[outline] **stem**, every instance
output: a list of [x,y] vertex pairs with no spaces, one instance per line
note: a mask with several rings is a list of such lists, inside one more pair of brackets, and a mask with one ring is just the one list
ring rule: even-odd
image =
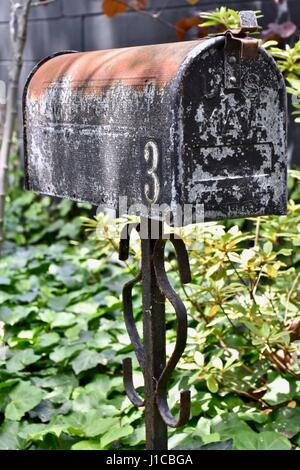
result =
[[[257,306],[257,303],[255,297],[253,293],[252,280],[248,271],[249,285],[244,280],[239,273],[236,268],[232,261],[230,259],[227,252],[226,251],[226,255],[225,255],[231,266],[241,283],[246,287],[249,293],[250,297],[255,305]],[[260,315],[262,315],[260,311],[261,310],[258,310]]]
[[4,238],[3,234],[5,203],[7,184],[7,173],[9,157],[11,149],[13,132],[15,128],[15,123],[17,115],[17,105],[18,89],[23,62],[23,57],[27,34],[27,27],[29,11],[31,6],[32,0],[25,0],[23,5],[16,4],[11,0],[11,27],[10,31],[13,57],[12,63],[9,74],[6,110],[2,141],[0,155],[0,247]]
[[[127,268],[129,272],[133,277],[137,276],[138,273],[139,272],[133,269],[132,269],[131,265],[130,265],[128,260],[124,260],[126,261],[122,261],[122,265],[123,263]],[[118,245],[113,239],[109,238],[107,240],[109,245],[111,245],[113,249],[113,251],[118,253],[119,248]]]
[[195,309],[196,309],[200,316],[203,321],[207,324],[209,323],[209,321],[206,317],[203,312],[199,307],[199,303],[198,305],[197,301],[193,300],[191,297],[188,293],[185,286],[182,283],[181,286],[187,299]]
[[287,373],[293,377],[298,380],[300,379],[300,374],[298,374],[290,369],[287,364],[286,364],[280,359],[276,353],[272,351],[271,347],[268,344],[268,349],[266,349],[263,353],[263,355],[272,363],[275,368],[281,372]]
[[[220,308],[222,311],[224,315],[232,327],[236,332],[237,330],[240,335],[240,331],[239,330],[234,323],[230,318],[229,316],[222,305],[220,304],[219,303]],[[242,331],[242,336],[243,336],[247,338],[244,334]]]
[[35,2],[31,4],[32,7],[41,6],[41,5],[45,6],[50,4],[56,2],[56,0],[44,0],[43,2],[39,1]]
[[256,294],[256,292],[261,278],[262,272],[262,266],[257,277],[257,279],[254,284],[253,293],[254,297]]
[[258,244],[260,231],[261,219],[259,216],[256,221],[256,231],[254,244],[255,248]]
[[286,306],[285,311],[284,322],[285,326],[287,322],[288,310],[291,298],[292,295],[296,287],[300,277],[300,273],[299,272],[295,279],[289,292],[288,293]]

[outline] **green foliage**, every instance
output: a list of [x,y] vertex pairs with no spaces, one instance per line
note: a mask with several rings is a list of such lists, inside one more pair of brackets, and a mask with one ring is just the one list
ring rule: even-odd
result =
[[[0,449],[144,449],[144,425],[143,412],[134,408],[126,397],[123,388],[121,369],[122,358],[129,356],[134,357],[122,316],[121,286],[136,274],[140,257],[140,247],[137,239],[131,249],[132,258],[128,264],[120,263],[117,256],[117,241],[112,238],[106,218],[87,219],[87,209],[43,199],[21,190],[11,188],[8,202],[7,233],[9,238],[0,262],[0,321],[6,323],[0,341]],[[299,172],[293,170],[289,183],[291,196],[288,215],[230,222],[203,224],[203,240],[191,243],[192,227],[179,230],[189,247],[193,279],[183,290],[178,277],[175,257],[171,250],[167,253],[166,268],[174,286],[184,300],[189,313],[188,346],[171,383],[169,402],[177,412],[179,391],[189,386],[192,393],[192,415],[189,425],[182,429],[170,431],[170,447],[181,449],[283,449],[298,448],[300,440],[299,333],[300,326],[299,299],[300,190]],[[167,339],[171,352],[175,339],[175,316],[171,306],[167,303]],[[80,212],[85,218],[85,225],[97,230],[90,239],[83,238],[81,229],[75,229]],[[138,326],[141,331],[141,311],[140,288],[136,287],[133,300],[134,312]],[[135,383],[142,394],[142,377],[135,360]],[[13,230],[18,217],[22,218],[21,228]],[[68,223],[71,231],[60,231]]]
[[[211,12],[201,12],[200,15],[202,19],[207,20],[199,26],[203,27],[201,28],[206,28],[212,26],[223,26],[225,30],[230,29],[240,29],[240,19],[238,11],[231,8],[224,7],[220,7]],[[261,12],[258,9],[255,13],[257,19],[262,18]]]
[[221,25],[228,29],[235,29],[239,27],[239,16],[237,11],[225,7],[221,7],[212,12],[202,12],[200,17],[206,20],[205,22],[201,24],[201,27],[208,27],[212,26]]
[[271,49],[272,55],[278,60],[278,64],[280,69],[283,73],[288,73],[287,78],[291,77],[292,79],[293,75],[300,76],[300,41],[297,41],[293,48],[287,45],[285,49],[281,49],[273,47]]
[[[238,11],[223,6],[218,8],[211,12],[201,12],[200,14],[201,18],[207,20],[199,26],[204,27],[218,26],[220,25],[224,27],[224,29],[240,29],[240,21]],[[256,17],[261,19],[260,11],[256,11]]]
[[287,82],[287,91],[296,99],[293,103],[295,110],[293,114],[297,116],[295,120],[296,122],[300,122],[300,41],[299,39],[293,47],[286,45],[285,49],[280,49],[276,47],[271,47],[270,51],[274,58],[276,59],[280,69],[284,75]]

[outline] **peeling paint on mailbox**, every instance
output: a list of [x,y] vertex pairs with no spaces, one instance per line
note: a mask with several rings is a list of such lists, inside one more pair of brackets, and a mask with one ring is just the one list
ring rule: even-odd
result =
[[[119,196],[127,197],[129,204],[166,204],[171,207],[204,204],[204,220],[286,213],[286,95],[283,79],[273,59],[260,47],[257,57],[239,58],[238,62],[225,48],[225,37],[220,37],[198,41],[82,53],[63,53],[44,61],[35,68],[28,80],[24,94],[24,128],[27,188],[41,193],[99,204],[118,210]],[[237,78],[226,76],[226,62],[231,70],[237,70]]]

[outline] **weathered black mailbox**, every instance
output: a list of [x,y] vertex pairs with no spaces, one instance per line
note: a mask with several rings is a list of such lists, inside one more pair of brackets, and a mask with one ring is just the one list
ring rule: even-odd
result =
[[[154,205],[168,205],[175,215],[178,207],[191,206],[194,223],[198,205],[204,208],[204,220],[272,214],[284,214],[286,210],[286,98],[284,81],[274,61],[255,39],[245,36],[257,28],[255,15],[244,11],[241,15],[241,29],[213,38],[198,41],[82,53],[62,53],[45,60],[36,67],[29,78],[24,92],[24,128],[27,188],[42,193],[102,205],[122,213],[120,198],[127,198],[127,206],[142,205],[149,211]],[[124,362],[125,387],[130,398],[137,406],[146,405],[147,447],[166,448],[166,423],[171,426],[183,425],[189,417],[189,393],[182,391],[180,418],[175,420],[168,409],[166,387],[167,381],[184,348],[186,340],[186,312],[183,304],[169,285],[164,269],[163,256],[165,239],[142,240],[142,274],[125,286],[123,293],[126,324],[145,378],[145,401],[140,399],[133,387],[130,360]],[[178,321],[176,349],[166,366],[164,306],[165,296],[173,303]],[[143,280],[144,347],[133,323],[131,292],[134,284]],[[176,251],[183,283],[189,281],[190,275],[187,254],[181,240],[171,239]],[[123,260],[128,256],[130,234],[121,244],[120,255]]]

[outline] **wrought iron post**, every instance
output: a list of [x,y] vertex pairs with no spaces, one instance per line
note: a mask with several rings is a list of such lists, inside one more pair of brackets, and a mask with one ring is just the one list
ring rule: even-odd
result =
[[166,359],[165,334],[165,298],[158,287],[153,262],[153,254],[156,240],[150,239],[142,239],[142,287],[143,309],[143,326],[145,361],[145,370],[144,374],[145,386],[145,412],[146,434],[146,441],[147,449],[154,450],[162,450],[167,449],[167,425],[163,420],[159,412],[156,401],[156,385],[165,367]]
[[[163,237],[163,223],[149,219],[142,219],[141,225],[131,224],[125,228],[121,236],[120,247],[120,259],[128,259],[131,230],[135,229],[140,233],[142,250],[141,273],[123,287],[124,316],[127,329],[139,363],[143,373],[145,385],[143,401],[134,390],[131,359],[127,358],[123,361],[124,384],[128,396],[134,405],[140,407],[145,405],[146,446],[148,450],[164,450],[168,449],[167,426],[176,427],[182,426],[188,421],[190,412],[190,391],[181,391],[180,404],[180,414],[178,420],[173,417],[168,407],[167,400],[167,389],[168,381],[185,348],[187,333],[187,317],[184,305],[169,283],[164,267],[164,249],[167,240]],[[175,309],[177,320],[177,337],[174,351],[166,364],[165,307],[165,300],[166,296]],[[132,306],[132,289],[135,284],[142,281],[143,323],[143,345],[135,327]],[[176,251],[180,276],[183,283],[190,282],[190,271],[187,253],[183,241],[171,236],[170,240]]]

